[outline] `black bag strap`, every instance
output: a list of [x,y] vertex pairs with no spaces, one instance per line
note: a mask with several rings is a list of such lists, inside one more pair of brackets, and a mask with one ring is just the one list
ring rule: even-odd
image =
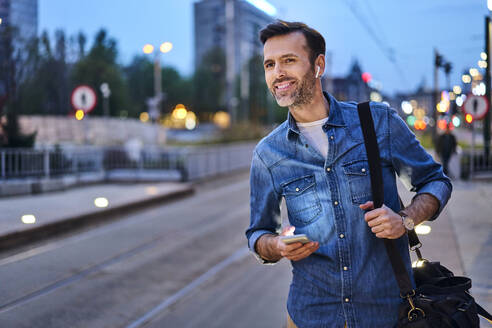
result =
[[[365,144],[370,173],[372,195],[374,204],[374,208],[380,208],[384,203],[384,192],[379,150],[375,131],[374,124],[370,110],[369,102],[359,103],[357,107]],[[400,290],[401,296],[406,296],[414,293],[410,278],[406,269],[402,258],[396,246],[395,240],[383,239],[384,244],[397,282]]]

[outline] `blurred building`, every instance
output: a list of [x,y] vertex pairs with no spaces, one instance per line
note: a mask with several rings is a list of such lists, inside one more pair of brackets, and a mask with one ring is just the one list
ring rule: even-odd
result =
[[[274,21],[273,17],[266,12],[273,13],[274,8],[265,1],[229,0],[202,0],[194,3],[194,31],[195,53],[195,69],[198,68],[204,57],[211,49],[218,48],[222,48],[227,57],[229,52],[233,52],[234,75],[239,75],[244,64],[255,54],[262,54],[263,47],[259,39],[259,31],[268,24]],[[227,29],[232,29],[233,37],[233,44],[227,44]],[[230,22],[226,16],[226,8],[229,1],[233,12],[229,14]],[[263,10],[252,4],[254,3],[258,5],[262,3],[266,5]]]
[[[352,65],[347,75],[343,77],[332,77],[330,73],[324,75],[322,79],[323,90],[327,91],[340,101],[352,101],[361,102],[370,100],[371,92],[374,90],[363,80],[362,76],[363,72],[357,60],[355,60]],[[327,61],[330,65],[327,67],[331,67],[331,62]]]
[[[11,27],[15,28],[16,32],[13,42],[14,49],[22,49],[24,44],[37,35],[38,29],[38,0],[0,0],[0,32]],[[0,95],[5,94],[3,82],[0,81]],[[5,60],[5,54],[0,50],[0,63]],[[2,34],[0,33],[0,38]]]

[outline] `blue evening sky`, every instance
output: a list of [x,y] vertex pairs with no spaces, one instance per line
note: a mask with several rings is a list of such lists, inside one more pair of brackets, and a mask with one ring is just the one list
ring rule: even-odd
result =
[[[374,79],[382,83],[384,92],[406,91],[414,89],[425,78],[428,87],[433,84],[433,49],[437,48],[454,66],[451,78],[452,85],[460,83],[463,69],[476,66],[484,47],[484,17],[488,14],[486,0],[414,0],[410,1],[386,0],[269,0],[277,9],[276,17],[281,19],[302,21],[320,31],[326,39],[327,49],[332,55],[332,73],[336,76],[344,75],[348,70],[353,59],[358,58],[363,70],[370,72]],[[90,41],[102,26],[117,40],[120,53],[119,62],[128,63],[134,55],[140,52],[145,43],[159,44],[170,40],[174,45],[173,51],[162,56],[163,65],[175,66],[184,76],[193,72],[193,6],[194,0],[39,0],[40,30],[47,30],[51,33],[58,29],[63,29],[70,35],[82,30],[88,35]],[[390,61],[391,52],[396,60],[397,66]],[[445,76],[441,74],[440,81],[442,86],[445,82]]]

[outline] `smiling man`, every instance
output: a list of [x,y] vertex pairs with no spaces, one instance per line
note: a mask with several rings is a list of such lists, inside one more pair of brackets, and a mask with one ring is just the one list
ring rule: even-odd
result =
[[[264,60],[265,78],[270,91],[280,106],[288,107],[288,119],[261,141],[254,150],[251,171],[251,222],[246,234],[250,248],[263,264],[272,264],[284,257],[291,260],[293,276],[287,304],[289,327],[311,328],[334,327],[391,327],[396,324],[400,300],[398,287],[381,238],[397,239],[398,246],[409,273],[411,268],[406,231],[426,220],[435,219],[450,197],[452,186],[442,169],[422,147],[395,111],[380,103],[370,103],[381,156],[385,194],[385,206],[373,210],[367,157],[355,103],[339,102],[329,94],[323,92],[320,79],[325,67],[325,40],[317,31],[302,23],[279,21],[269,25],[261,31],[260,38],[264,46]],[[409,207],[401,210],[397,193],[395,173],[416,193]],[[279,237],[294,234],[307,234],[310,242],[285,244]],[[290,225],[281,229],[280,204],[283,198],[286,203]]]

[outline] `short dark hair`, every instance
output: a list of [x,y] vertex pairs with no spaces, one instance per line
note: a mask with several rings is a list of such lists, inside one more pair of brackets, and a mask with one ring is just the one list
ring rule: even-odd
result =
[[268,25],[260,31],[260,39],[263,45],[270,38],[280,35],[284,35],[289,34],[295,32],[301,32],[305,36],[307,43],[309,54],[311,64],[314,65],[315,60],[320,54],[325,55],[325,47],[326,49],[325,41],[323,37],[319,32],[312,28],[301,22],[290,22],[279,20],[276,22]]

